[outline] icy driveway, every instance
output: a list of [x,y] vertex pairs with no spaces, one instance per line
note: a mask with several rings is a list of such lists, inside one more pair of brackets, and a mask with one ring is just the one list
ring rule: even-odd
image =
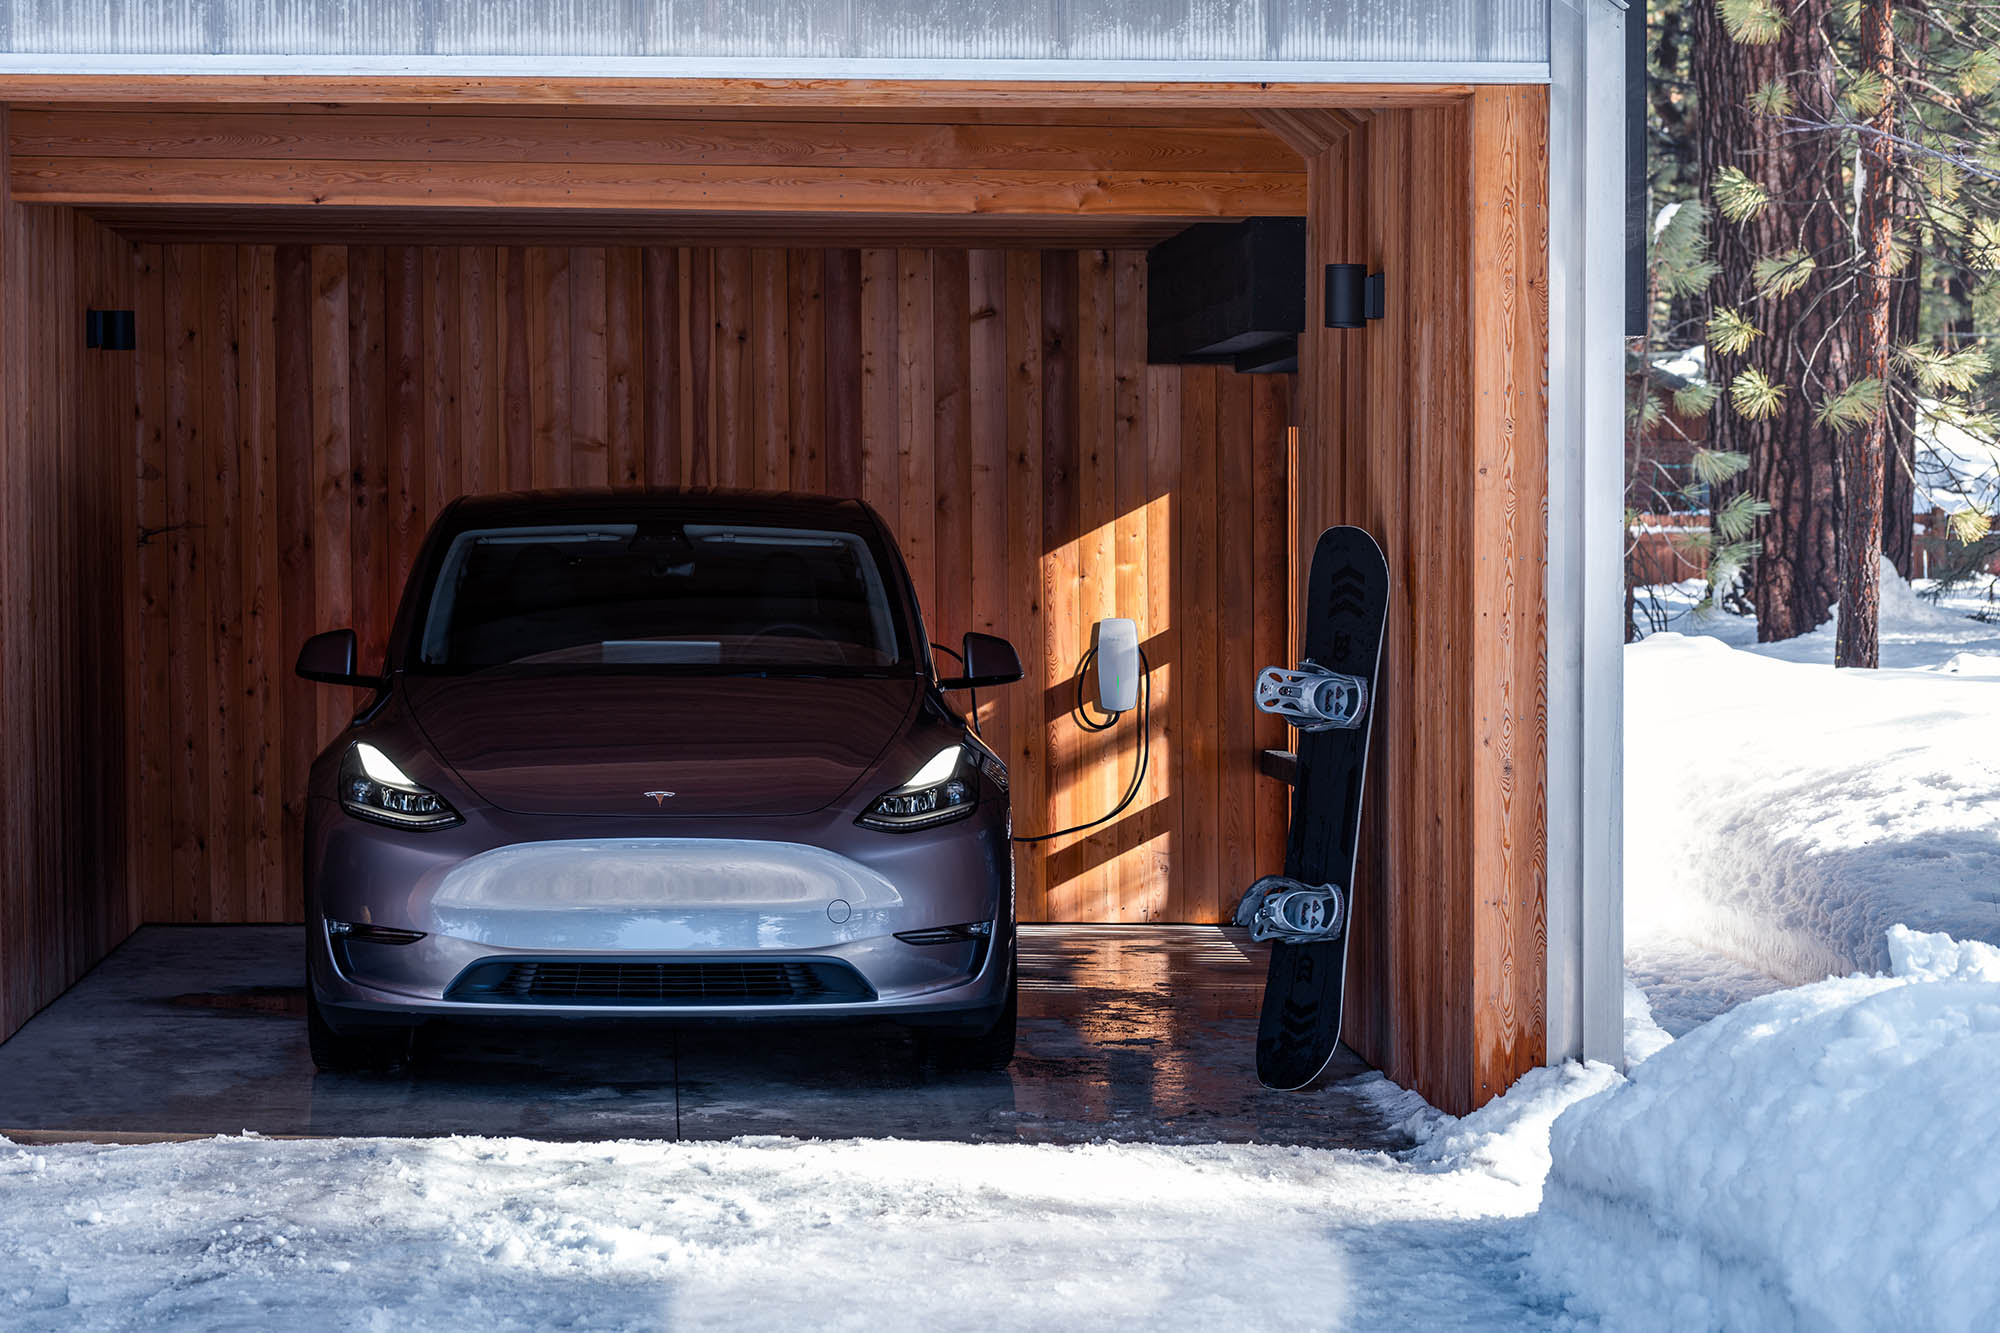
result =
[[[518,1328],[793,1327],[866,1329],[1383,1327],[1432,1328],[1553,1327],[1562,1316],[1519,1277],[1546,1162],[1547,1118],[1520,1100],[1488,1134],[1468,1119],[1431,1166],[1349,1151],[1261,1146],[1012,1146],[885,1141],[554,1144],[515,1140],[215,1140],[135,1147],[0,1148],[0,1325],[33,1328]],[[1594,1078],[1573,1069],[1570,1087],[1540,1108],[1549,1115]]]
[[[401,1138],[446,1134],[574,1140],[888,1137],[1013,1142],[1251,1142],[1394,1150],[1410,1142],[1367,1101],[1327,1087],[1305,1097],[1262,1089],[1254,1074],[1254,1039],[1268,953],[1238,929],[1129,925],[1110,927],[1023,927],[1021,1042],[1016,1063],[1003,1075],[950,1075],[922,1069],[907,1034],[887,1025],[677,1025],[575,1029],[470,1028],[428,1033],[426,1059],[408,1076],[315,1075],[304,1043],[302,932],[296,927],[146,926],[0,1048],[0,1133],[52,1131],[93,1139],[148,1133]],[[1343,1050],[1334,1077],[1353,1077],[1367,1066]]]

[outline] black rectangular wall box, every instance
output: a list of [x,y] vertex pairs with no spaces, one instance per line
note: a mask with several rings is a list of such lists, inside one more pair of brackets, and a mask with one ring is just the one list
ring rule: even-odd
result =
[[1264,362],[1262,354],[1296,337],[1304,329],[1306,284],[1306,226],[1304,218],[1256,218],[1237,223],[1201,223],[1151,248],[1148,255],[1148,359],[1152,364]]
[[136,320],[134,311],[86,309],[86,348],[111,351],[128,351],[136,348]]

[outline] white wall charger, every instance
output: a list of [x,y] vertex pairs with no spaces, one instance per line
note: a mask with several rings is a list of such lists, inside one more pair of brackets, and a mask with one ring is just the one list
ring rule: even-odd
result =
[[1126,618],[1108,618],[1096,622],[1093,631],[1099,708],[1106,713],[1124,713],[1137,706],[1140,681],[1139,642],[1136,621]]

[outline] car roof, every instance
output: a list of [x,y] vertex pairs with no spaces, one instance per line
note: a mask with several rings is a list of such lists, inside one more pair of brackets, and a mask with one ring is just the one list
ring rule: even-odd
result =
[[733,522],[794,526],[831,524],[850,529],[859,524],[880,525],[874,511],[857,499],[788,492],[700,487],[621,490],[598,488],[535,490],[461,497],[439,519],[453,531],[554,522],[643,520],[650,517],[699,518],[710,515]]

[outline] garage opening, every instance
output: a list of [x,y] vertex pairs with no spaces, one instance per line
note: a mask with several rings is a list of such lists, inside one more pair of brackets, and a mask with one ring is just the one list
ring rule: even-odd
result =
[[[291,657],[309,633],[352,624],[377,662],[404,576],[431,517],[457,494],[544,487],[741,486],[860,496],[898,533],[936,642],[979,629],[1014,641],[1028,680],[979,699],[981,731],[1010,764],[1017,829],[1067,828],[1114,807],[1138,758],[1134,726],[1091,735],[1070,722],[1076,676],[1098,619],[1134,618],[1152,671],[1152,761],[1132,806],[1101,829],[1019,849],[1019,912],[1024,923],[1215,924],[1252,879],[1282,862],[1288,788],[1265,772],[1287,735],[1250,703],[1255,670],[1291,658],[1304,555],[1327,522],[1359,522],[1381,535],[1398,577],[1350,980],[1350,1044],[1445,1107],[1468,1107],[1541,1058],[1540,560],[1544,94],[1525,88],[1356,97],[1354,107],[572,108],[15,105],[6,116],[6,737],[21,771],[4,809],[9,898],[0,937],[0,1032],[10,1032],[139,926],[297,921],[304,769],[359,701],[293,678]],[[1200,220],[1308,217],[1308,312],[1297,373],[1147,362],[1147,247]],[[1358,332],[1324,328],[1318,265],[1334,261],[1387,274],[1384,319]],[[131,311],[132,346],[86,346],[87,311]]]

